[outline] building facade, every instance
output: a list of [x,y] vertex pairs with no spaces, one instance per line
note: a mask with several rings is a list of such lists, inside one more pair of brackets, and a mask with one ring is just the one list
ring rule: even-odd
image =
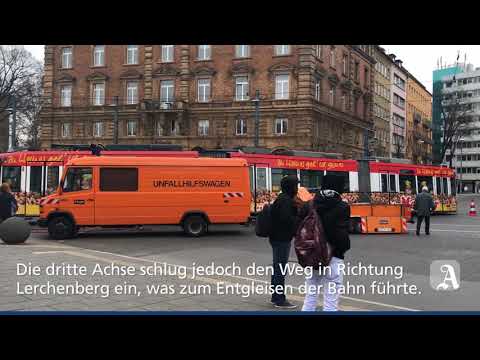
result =
[[[443,87],[442,92],[444,101],[457,100],[461,103],[466,105],[468,109],[469,123],[461,129],[461,132],[452,161],[452,166],[455,168],[457,176],[457,191],[461,192],[476,193],[480,193],[480,68],[474,69],[473,65],[469,64],[461,68],[462,72],[457,72],[453,75],[447,75],[442,78]],[[450,156],[450,151],[446,153]]]
[[391,156],[395,158],[405,158],[406,142],[406,91],[407,73],[403,66],[402,61],[396,58],[394,54],[389,55],[393,62],[391,69],[391,100],[392,98],[391,107]]
[[258,104],[258,143],[259,147],[299,149],[342,153],[347,158],[358,158],[364,155],[364,142],[372,131],[374,61],[370,46],[361,45],[56,45],[46,45],[45,50],[45,69],[43,85],[44,106],[41,115],[41,146],[46,149],[52,144],[89,143],[118,144],[167,143],[182,144],[185,149],[202,148],[211,149],[255,145],[256,104]]
[[416,164],[432,164],[432,156],[432,95],[412,74],[408,73],[406,95],[407,101],[406,118],[407,116],[406,158],[411,160]]
[[392,59],[386,54],[384,49],[378,46],[374,46],[374,57],[376,61],[375,67],[374,86],[374,106],[373,113],[375,138],[374,151],[375,156],[382,157],[390,157],[391,151],[391,113],[392,107],[391,90]]

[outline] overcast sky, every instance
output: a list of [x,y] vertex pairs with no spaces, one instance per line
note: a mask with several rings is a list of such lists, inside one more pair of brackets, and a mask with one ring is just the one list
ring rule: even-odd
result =
[[[432,91],[432,71],[437,68],[437,61],[441,56],[444,63],[451,64],[455,62],[457,57],[458,51],[460,51],[460,61],[463,62],[465,58],[465,53],[467,56],[467,63],[471,63],[476,67],[480,67],[480,45],[380,45],[389,53],[394,53],[403,63],[404,67],[420,81],[421,81],[430,92]],[[37,59],[43,62],[44,50],[43,45],[24,45]]]

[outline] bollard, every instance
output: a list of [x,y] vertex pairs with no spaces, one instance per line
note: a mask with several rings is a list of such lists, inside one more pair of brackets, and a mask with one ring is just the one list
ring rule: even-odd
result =
[[0,237],[2,241],[8,244],[20,244],[25,242],[29,237],[31,233],[31,227],[24,219],[17,217],[12,217],[7,219],[0,224]]
[[470,210],[468,214],[470,216],[475,216],[477,215],[476,212],[475,204],[473,199],[472,198],[470,205]]

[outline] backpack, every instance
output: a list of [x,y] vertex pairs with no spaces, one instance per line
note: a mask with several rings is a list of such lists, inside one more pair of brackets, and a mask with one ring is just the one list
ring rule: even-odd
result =
[[257,215],[255,227],[255,231],[257,236],[262,237],[268,237],[270,236],[271,228],[271,208],[270,204],[265,204],[262,210]]
[[310,209],[308,214],[302,221],[298,227],[294,242],[294,246],[299,264],[303,267],[312,267],[315,269],[329,265],[332,255],[331,248],[327,240],[322,223],[313,205],[313,200],[308,203]]

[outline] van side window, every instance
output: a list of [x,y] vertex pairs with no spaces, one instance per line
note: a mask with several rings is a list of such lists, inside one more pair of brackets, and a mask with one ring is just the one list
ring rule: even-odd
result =
[[92,168],[69,168],[66,175],[63,187],[63,192],[70,192],[90,190],[92,187]]
[[134,191],[138,191],[138,168],[100,168],[100,191],[128,191],[130,192]]

